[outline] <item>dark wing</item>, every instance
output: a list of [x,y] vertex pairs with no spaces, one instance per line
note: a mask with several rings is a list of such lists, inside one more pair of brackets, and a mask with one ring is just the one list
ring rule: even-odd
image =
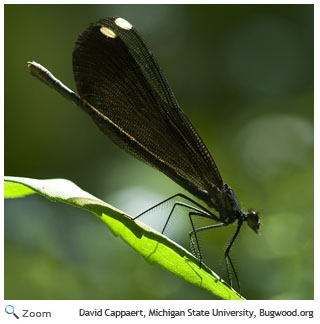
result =
[[116,132],[114,126],[102,119],[93,112],[90,115],[102,131],[107,135],[119,146],[137,158],[158,169],[194,195],[201,198],[201,192],[207,191],[214,186],[222,187],[223,183],[217,167],[205,145],[179,106],[164,76],[149,50],[134,28],[122,18],[109,17],[101,20],[83,32],[76,41],[73,56],[73,68],[75,80],[80,97],[97,109],[100,113],[118,127]]

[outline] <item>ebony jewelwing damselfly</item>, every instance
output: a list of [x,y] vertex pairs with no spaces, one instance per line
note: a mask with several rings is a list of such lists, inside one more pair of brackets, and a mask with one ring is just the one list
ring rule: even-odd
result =
[[[190,206],[180,202],[175,202],[164,227],[163,233],[176,206],[180,205],[188,208],[192,230],[189,234],[193,252],[199,258],[201,267],[202,257],[198,242],[197,233],[206,230],[227,226],[237,221],[236,230],[225,251],[225,260],[230,284],[232,284],[232,270],[235,275],[237,284],[240,290],[239,280],[229,254],[231,248],[244,222],[258,234],[260,223],[258,214],[251,210],[244,212],[241,208],[234,192],[229,185],[224,183],[216,164],[202,140],[178,104],[161,70],[147,46],[132,25],[122,18],[109,17],[100,20],[81,34],[75,44],[73,55],[73,72],[79,96],[69,89],[38,63],[32,62],[27,63],[31,74],[54,89],[88,113],[100,129],[104,133],[116,144],[135,157],[161,171],[191,194],[205,203],[207,207],[182,194],[177,194],[149,209],[147,211],[171,199],[182,198],[190,202]],[[215,224],[195,229],[193,218],[196,216],[213,220]]]

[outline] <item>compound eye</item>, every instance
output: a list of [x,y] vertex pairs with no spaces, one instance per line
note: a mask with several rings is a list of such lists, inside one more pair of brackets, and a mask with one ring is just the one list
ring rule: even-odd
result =
[[248,211],[246,221],[247,219],[248,226],[252,229],[258,234],[259,234],[260,225],[261,225],[260,219],[258,213],[254,211]]

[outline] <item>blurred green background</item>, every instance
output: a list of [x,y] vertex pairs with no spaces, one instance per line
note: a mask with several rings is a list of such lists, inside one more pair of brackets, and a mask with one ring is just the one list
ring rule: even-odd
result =
[[[74,41],[88,25],[105,16],[122,16],[135,26],[148,44],[163,70],[180,104],[206,143],[218,166],[225,182],[232,186],[245,210],[252,207],[261,214],[262,224],[260,237],[244,226],[231,254],[241,281],[243,295],[250,299],[313,299],[313,5],[5,5],[5,175],[40,178],[68,178],[85,190],[133,216],[182,189],[165,176],[131,157],[111,143],[85,114],[62,97],[29,75],[26,63],[32,59],[45,66],[67,85],[75,90],[71,60]],[[5,299],[211,299],[210,294],[179,279],[157,266],[152,266],[106,228],[101,222],[90,214],[37,196],[5,201]],[[205,260],[219,275],[226,277],[222,252],[236,227],[210,232],[206,248],[210,259]],[[184,225],[187,218],[177,225],[175,233],[187,237]]]

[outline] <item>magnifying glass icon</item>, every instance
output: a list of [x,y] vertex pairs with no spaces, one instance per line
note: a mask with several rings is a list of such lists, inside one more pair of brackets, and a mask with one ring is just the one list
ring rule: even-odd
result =
[[5,308],[5,312],[8,314],[12,314],[18,319],[20,318],[15,314],[14,309],[15,308],[11,305],[7,305]]

